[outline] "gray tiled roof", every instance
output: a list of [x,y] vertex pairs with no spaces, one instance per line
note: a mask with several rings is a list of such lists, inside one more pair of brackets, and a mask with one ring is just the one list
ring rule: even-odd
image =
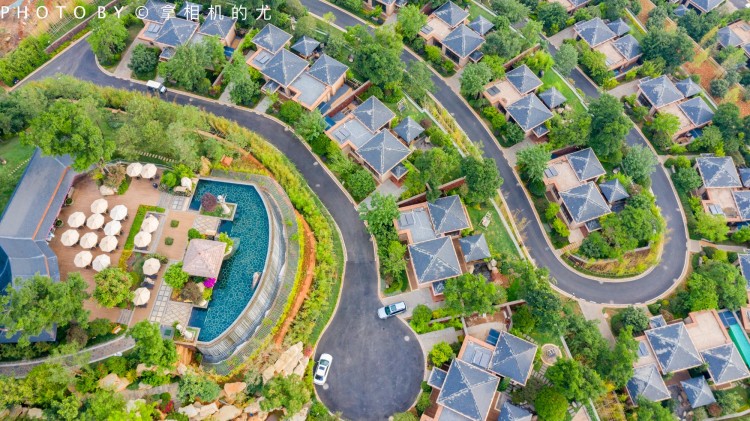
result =
[[539,98],[543,101],[546,106],[551,109],[555,108],[565,103],[567,99],[562,93],[554,87],[550,88],[538,94]]
[[713,394],[713,393],[704,377],[697,377],[681,382],[684,391],[692,408],[696,408],[708,405],[717,402]]
[[750,190],[744,190],[742,191],[733,191],[733,195],[741,218],[744,221],[750,220]]
[[176,47],[188,42],[198,27],[198,23],[196,22],[175,18],[171,18],[166,21],[162,27],[154,41],[154,42],[169,46]]
[[255,35],[252,40],[254,44],[267,50],[273,53],[277,52],[284,47],[284,46],[293,36],[272,24],[268,24]]
[[353,112],[354,116],[362,122],[367,127],[374,132],[380,129],[392,120],[395,116],[395,114],[377,98],[372,96],[357,107]]
[[701,353],[708,366],[708,370],[715,384],[720,385],[745,378],[750,377],[750,373],[734,343],[729,343],[717,347],[702,351]]
[[290,49],[306,57],[312,55],[317,48],[318,48],[321,43],[313,38],[307,36],[303,36],[290,46]]
[[432,13],[435,15],[451,27],[454,27],[462,23],[469,15],[469,13],[451,1],[448,1],[441,6]]
[[601,194],[592,181],[587,183],[560,193],[563,203],[571,216],[574,222],[578,223],[582,223],[604,216],[612,211]]
[[504,377],[507,377],[519,384],[524,385],[533,367],[534,360],[536,353],[537,345],[517,337],[507,332],[503,331],[500,335],[488,369],[492,372]]
[[433,367],[433,369],[431,370],[428,382],[429,385],[438,389],[441,389],[444,383],[447,376],[447,372],[437,367]]
[[503,404],[500,411],[497,421],[531,421],[533,417],[531,413],[524,409],[514,405],[510,403],[507,399]]
[[454,412],[474,421],[484,421],[489,411],[492,399],[500,379],[482,369],[455,358],[449,369],[436,403],[444,407]]
[[175,6],[174,4],[155,0],[148,0],[144,5],[146,13],[144,17],[141,18],[144,20],[148,20],[153,22],[164,23],[168,18],[169,10],[173,13]]
[[701,87],[689,77],[684,79],[683,79],[676,82],[675,85],[685,97],[691,97],[700,93],[701,91]]
[[625,188],[619,180],[620,179],[614,179],[599,184],[600,189],[607,202],[611,204],[618,201],[626,199],[630,197]]
[[199,30],[200,33],[211,36],[217,36],[222,39],[227,37],[233,29],[236,22],[236,19],[214,13],[208,15]]
[[670,394],[663,379],[658,370],[656,364],[649,364],[634,369],[633,377],[627,383],[626,388],[632,400],[636,401],[642,396],[647,399],[654,402],[665,400],[670,398]]
[[574,25],[574,29],[592,48],[597,46],[600,44],[616,37],[616,35],[604,22],[601,18],[597,17],[587,21],[579,22]]
[[650,103],[656,107],[661,107],[683,99],[684,97],[671,80],[665,75],[644,82],[640,82],[639,86]]
[[263,75],[276,82],[282,86],[287,87],[295,81],[305,69],[308,65],[307,61],[292,53],[284,48],[271,59],[261,71]]
[[411,242],[417,243],[436,238],[437,236],[433,228],[429,213],[424,207],[418,207],[407,210],[400,211],[398,222],[398,230],[409,230]]
[[524,64],[506,73],[506,78],[520,93],[525,94],[543,85],[543,83],[526,64]]
[[601,163],[598,159],[592,148],[587,148],[568,154],[567,157],[568,161],[580,181],[585,181],[604,175],[606,172]]
[[348,141],[352,144],[355,149],[359,148],[372,138],[373,134],[358,119],[353,118],[347,120],[339,126],[332,132],[330,137],[332,138],[341,145]]
[[409,170],[408,169],[402,162],[395,166],[391,171],[391,172],[397,179],[401,179],[403,176],[407,174]]
[[473,30],[479,34],[483,36],[493,28],[494,24],[483,16],[479,15],[477,18],[470,22],[468,26]]
[[687,13],[688,9],[684,4],[679,4],[674,10],[674,14],[679,17],[681,17],[685,15]]
[[642,50],[639,43],[635,37],[630,34],[628,34],[612,42],[613,46],[628,60],[634,59],[642,55]]
[[552,118],[553,114],[542,102],[535,94],[531,94],[524,97],[510,105],[507,110],[513,119],[525,132],[535,128]]
[[703,180],[704,186],[708,188],[729,188],[742,186],[737,170],[731,157],[700,157],[695,160],[700,174]]
[[704,363],[691,339],[683,322],[677,323],[653,329],[647,330],[645,334],[664,373],[670,373],[698,366]]
[[183,5],[180,10],[176,15],[176,16],[184,19],[188,19],[189,15],[195,13],[200,14],[204,8],[201,4],[193,3],[187,0]]
[[460,359],[465,362],[472,364],[483,369],[486,369],[491,359],[493,350],[491,347],[485,347],[484,345],[474,341],[468,341],[468,342],[463,349]]
[[388,130],[383,130],[373,136],[370,140],[356,151],[368,165],[379,175],[384,175],[408,156],[411,151]]
[[743,167],[738,169],[738,170],[743,187],[750,187],[750,168]]
[[405,141],[409,144],[426,130],[418,123],[410,117],[406,117],[394,128],[394,132]]
[[333,85],[343,75],[347,72],[348,67],[335,59],[323,53],[313,64],[308,71],[309,74],[329,86]]
[[750,254],[744,253],[738,255],[739,264],[741,272],[743,276],[747,282],[748,288],[746,289],[750,289]]
[[457,231],[464,229],[469,228],[470,224],[468,220],[462,203],[458,195],[454,195],[439,198],[432,202],[428,202],[428,208],[433,226],[436,233],[441,234]]
[[696,126],[701,126],[707,124],[712,120],[714,113],[702,97],[697,96],[681,103],[678,106]]
[[484,42],[484,38],[467,26],[462,24],[447,35],[443,40],[443,44],[452,51],[462,58],[468,57],[472,53],[478,49]]
[[441,237],[435,239],[426,241],[408,246],[412,264],[416,273],[418,284],[424,284],[461,275],[460,265],[454,248],[451,241],[450,237]]
[[459,242],[466,262],[476,261],[491,257],[489,247],[484,234],[470,236],[461,238],[460,237]]
[[585,4],[590,2],[592,0],[571,0],[571,3],[576,7],[578,7]]
[[693,4],[697,8],[704,12],[708,12],[713,10],[726,0],[689,0],[689,3]]
[[738,47],[743,44],[742,40],[731,28],[727,26],[722,28],[718,30],[717,36],[719,44],[724,47]]
[[618,19],[607,24],[608,28],[618,36],[622,36],[628,33],[631,29],[627,23],[621,18]]

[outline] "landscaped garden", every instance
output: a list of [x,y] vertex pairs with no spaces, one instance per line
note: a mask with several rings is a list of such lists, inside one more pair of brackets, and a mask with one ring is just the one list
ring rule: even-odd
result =
[[0,215],[7,204],[15,188],[22,176],[26,165],[34,150],[34,146],[22,144],[16,136],[15,137],[0,141]]

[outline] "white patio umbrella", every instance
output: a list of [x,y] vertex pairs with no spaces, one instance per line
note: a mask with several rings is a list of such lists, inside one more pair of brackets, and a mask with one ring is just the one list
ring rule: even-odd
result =
[[144,287],[140,287],[134,291],[133,305],[140,306],[145,304],[149,301],[151,293],[148,289]]
[[108,202],[106,199],[100,198],[92,202],[90,209],[92,213],[97,214],[101,214],[106,212],[108,208]]
[[134,245],[139,248],[144,248],[148,246],[151,242],[152,238],[151,234],[143,231],[142,231],[137,234],[136,235],[134,239]]
[[74,245],[78,242],[80,235],[77,230],[69,229],[62,234],[61,238],[61,243],[65,246],[69,247]]
[[128,211],[127,207],[123,205],[118,205],[114,207],[113,207],[110,212],[110,216],[113,220],[120,221],[121,221],[127,217]]
[[92,266],[93,268],[96,272],[100,272],[105,269],[109,267],[111,263],[111,258],[107,255],[103,254],[98,256],[93,260]]
[[142,164],[135,162],[128,165],[126,170],[126,174],[131,177],[136,177],[140,176],[143,166]]
[[91,251],[81,251],[76,255],[74,259],[74,263],[77,268],[84,268],[91,263],[93,257]]
[[86,221],[86,218],[84,213],[79,211],[74,213],[69,216],[68,221],[68,225],[73,228],[78,228],[82,226],[83,226]]
[[104,217],[103,215],[98,213],[93,213],[95,214],[90,215],[87,220],[86,225],[88,228],[94,230],[99,229],[103,226],[104,222]]
[[101,241],[99,245],[99,247],[103,252],[107,252],[108,253],[113,251],[116,249],[118,242],[117,238],[113,236],[105,236]]
[[143,267],[143,274],[149,276],[157,274],[161,267],[161,264],[159,260],[154,258],[150,258],[145,261]]
[[113,221],[115,220],[108,222],[104,227],[104,234],[108,236],[120,235],[122,229],[122,225],[120,221]]
[[96,246],[96,245],[98,241],[98,237],[95,233],[91,232],[84,234],[81,238],[79,243],[83,249],[90,249]]
[[157,167],[153,164],[149,163],[149,164],[144,165],[141,171],[141,177],[145,179],[149,179],[153,178],[156,174],[157,170]]
[[191,179],[187,177],[183,177],[181,180],[181,186],[190,189],[192,189],[192,181]]
[[159,224],[159,220],[155,217],[153,215],[149,215],[143,222],[141,226],[141,230],[150,233],[152,233],[158,229]]

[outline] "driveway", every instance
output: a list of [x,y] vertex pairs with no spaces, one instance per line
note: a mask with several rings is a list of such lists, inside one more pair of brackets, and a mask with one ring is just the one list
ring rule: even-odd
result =
[[[374,250],[368,233],[355,208],[338,186],[299,139],[275,121],[264,115],[169,91],[162,99],[184,105],[192,105],[214,114],[236,122],[266,138],[293,162],[332,215],[341,231],[347,252],[346,272],[338,308],[331,323],[317,346],[317,353],[331,353],[335,359],[327,387],[319,390],[321,399],[333,411],[341,411],[345,418],[360,420],[383,420],[394,413],[408,409],[416,398],[423,375],[425,363],[416,335],[399,319],[380,321],[375,312],[382,304],[378,297],[377,269],[374,262]],[[144,85],[118,79],[100,71],[87,42],[83,41],[57,56],[30,79],[37,80],[63,73],[100,85],[145,92]]]

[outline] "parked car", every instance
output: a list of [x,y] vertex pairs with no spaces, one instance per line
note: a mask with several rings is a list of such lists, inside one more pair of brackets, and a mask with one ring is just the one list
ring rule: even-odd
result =
[[378,309],[378,314],[379,318],[384,320],[389,318],[398,314],[404,313],[407,309],[405,302],[401,301],[403,302],[398,302]]
[[324,385],[327,379],[332,361],[332,355],[325,353],[321,355],[319,360],[318,360],[313,382],[317,385]]
[[147,83],[147,88],[152,91],[162,94],[166,93],[167,89],[162,83],[153,80],[149,80]]

